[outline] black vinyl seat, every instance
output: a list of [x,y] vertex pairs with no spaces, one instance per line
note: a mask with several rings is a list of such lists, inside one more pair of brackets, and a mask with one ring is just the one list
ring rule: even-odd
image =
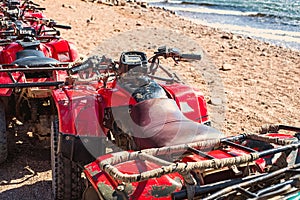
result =
[[59,61],[55,59],[46,57],[42,51],[34,50],[30,49],[26,49],[16,53],[16,59],[12,64],[22,65],[26,65],[30,67],[37,67],[45,65],[54,64],[58,63]]

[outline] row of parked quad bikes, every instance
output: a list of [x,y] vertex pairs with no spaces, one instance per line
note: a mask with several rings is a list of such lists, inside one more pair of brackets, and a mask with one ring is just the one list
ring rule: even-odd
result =
[[2,0],[0,14],[0,163],[4,162],[8,156],[7,139],[7,125],[15,121],[21,122],[26,127],[40,137],[51,137],[52,189],[53,199],[265,199],[273,197],[284,199],[298,199],[300,194],[299,136],[300,128],[282,125],[265,126],[258,134],[246,133],[225,138],[215,129],[211,128],[203,95],[196,89],[183,84],[177,76],[159,64],[159,58],[171,58],[176,62],[183,60],[199,60],[201,55],[180,53],[177,49],[162,47],[148,60],[145,53],[133,51],[122,53],[118,62],[105,57],[94,56],[79,62],[78,54],[74,45],[60,36],[59,28],[70,29],[71,27],[57,24],[54,20],[48,19],[43,13],[44,8],[31,1],[11,0]]

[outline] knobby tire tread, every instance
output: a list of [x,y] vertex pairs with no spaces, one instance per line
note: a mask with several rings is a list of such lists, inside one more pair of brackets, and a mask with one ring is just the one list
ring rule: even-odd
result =
[[81,178],[81,174],[82,170],[77,164],[69,159],[64,157],[62,154],[57,152],[58,148],[58,137],[59,133],[58,126],[58,120],[56,116],[54,122],[52,123],[51,146],[51,153],[52,175],[52,182],[53,196],[55,200],[75,200],[81,199],[83,186]]
[[6,125],[5,108],[3,103],[1,101],[0,103],[0,164],[4,162],[7,159],[8,151],[7,136]]

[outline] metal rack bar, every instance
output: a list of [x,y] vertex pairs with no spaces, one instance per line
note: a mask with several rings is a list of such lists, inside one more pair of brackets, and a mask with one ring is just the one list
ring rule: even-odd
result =
[[58,81],[60,82],[43,82],[27,83],[18,83],[4,84],[0,84],[0,88],[13,88],[20,87],[18,88],[34,87],[40,87],[53,86],[57,86],[64,83],[63,81]]
[[27,68],[29,67],[19,68],[18,68],[2,69],[4,68],[0,69],[0,72],[30,72],[47,71],[52,71],[57,70],[59,71],[66,70],[66,71],[70,69],[67,67],[59,67],[51,66],[53,67],[46,66],[48,67],[35,67]]

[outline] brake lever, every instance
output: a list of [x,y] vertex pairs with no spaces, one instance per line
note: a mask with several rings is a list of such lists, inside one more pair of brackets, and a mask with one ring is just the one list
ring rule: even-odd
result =
[[177,64],[178,64],[179,59],[176,59],[176,56],[172,56],[173,61]]

